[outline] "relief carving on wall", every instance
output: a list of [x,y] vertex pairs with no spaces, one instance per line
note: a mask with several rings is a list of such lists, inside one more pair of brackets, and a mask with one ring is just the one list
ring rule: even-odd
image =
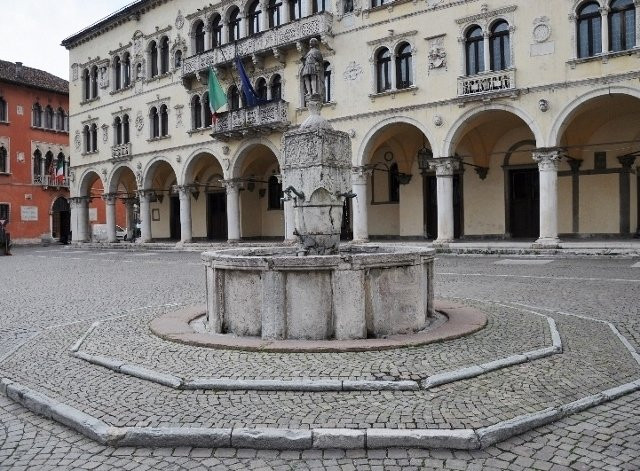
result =
[[74,143],[76,150],[79,150],[81,145],[81,138],[80,131],[78,130],[76,130],[74,138]]
[[107,124],[103,124],[101,127],[102,131],[102,139],[105,144],[108,140],[108,133],[109,127]]
[[73,81],[76,81],[78,78],[78,65],[77,63],[73,63],[71,67],[71,76]]
[[135,119],[135,126],[137,131],[137,135],[140,136],[144,127],[144,117],[141,111],[138,111],[137,115]]
[[178,30],[182,29],[185,20],[183,14],[182,16],[181,10],[178,10],[177,16],[175,21],[175,25]]
[[183,111],[184,105],[177,105],[174,107],[176,114],[176,123],[175,127],[178,128],[183,126]]
[[109,79],[108,66],[104,65],[100,67],[99,72],[99,87],[102,89],[108,88],[109,84]]
[[549,18],[545,16],[539,17],[534,20],[533,34],[533,38],[536,43],[541,43],[545,42],[550,39],[551,33],[551,28],[549,22]]
[[351,61],[348,65],[343,74],[344,80],[349,81],[356,81],[360,79],[363,73],[362,67],[354,61]]
[[444,68],[446,70],[447,65],[446,60],[447,54],[444,48],[444,35],[434,36],[436,37],[427,38],[429,48],[428,57],[428,66],[429,70]]

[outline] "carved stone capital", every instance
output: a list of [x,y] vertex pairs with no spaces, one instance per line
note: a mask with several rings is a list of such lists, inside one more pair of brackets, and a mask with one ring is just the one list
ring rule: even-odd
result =
[[148,189],[141,189],[137,190],[137,192],[138,197],[142,200],[143,199],[148,200],[155,193],[154,190]]
[[582,160],[574,159],[570,159],[569,158],[568,163],[571,169],[572,173],[576,173],[579,172],[579,168],[580,168],[582,164]]
[[115,193],[104,193],[101,197],[105,202],[106,204],[110,205],[115,204],[117,196],[117,194]]
[[538,163],[539,171],[557,171],[559,162],[562,156],[562,153],[560,149],[552,148],[547,149],[543,148],[541,149],[536,149],[533,153],[533,160]]
[[456,171],[460,169],[460,159],[457,157],[445,157],[443,158],[438,158],[434,159],[429,162],[429,167],[435,171],[437,177],[442,177],[453,176]]
[[351,178],[352,184],[359,185],[365,185],[367,184],[372,173],[372,169],[366,166],[358,166],[352,167]]
[[623,170],[628,171],[630,171],[632,166],[636,160],[636,156],[632,155],[625,155],[621,156],[616,157],[622,166]]
[[87,196],[84,196],[80,197],[73,197],[69,198],[70,206],[76,208],[88,203],[91,199]]
[[221,184],[226,188],[227,193],[235,192],[239,191],[242,185],[242,182],[237,179],[230,179],[226,180],[221,180]]

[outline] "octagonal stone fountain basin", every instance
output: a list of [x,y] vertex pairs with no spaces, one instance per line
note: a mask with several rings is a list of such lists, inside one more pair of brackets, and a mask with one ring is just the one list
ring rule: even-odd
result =
[[338,340],[373,338],[417,332],[428,326],[431,317],[435,315],[433,297],[433,275],[434,249],[404,246],[349,245],[342,247],[338,255],[308,256],[296,256],[297,247],[270,247],[229,249],[203,253],[202,257],[206,267],[207,329],[211,332],[257,337],[267,340],[289,339]]

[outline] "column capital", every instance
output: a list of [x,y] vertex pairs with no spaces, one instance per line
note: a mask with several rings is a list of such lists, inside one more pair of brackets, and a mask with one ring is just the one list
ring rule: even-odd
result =
[[368,180],[372,173],[372,169],[367,166],[353,166],[351,172],[351,176],[352,184],[367,184]]
[[459,157],[453,156],[448,157],[442,157],[433,159],[429,161],[429,168],[435,170],[436,176],[441,177],[453,176],[456,171],[459,170],[461,161]]
[[636,160],[636,156],[634,155],[624,155],[616,157],[622,166],[623,170],[628,171],[630,171],[632,166]]
[[154,190],[148,189],[138,189],[137,192],[138,197],[140,198],[147,199],[151,197],[155,192]]
[[123,203],[126,205],[132,205],[136,203],[138,199],[139,198],[135,197],[128,196],[124,198],[122,198]]
[[117,196],[117,194],[115,193],[104,193],[101,197],[106,203],[107,204],[115,204]]
[[573,173],[577,173],[582,164],[582,160],[570,158],[569,160],[568,158],[568,163]]
[[69,200],[71,206],[76,207],[77,207],[86,202],[88,203],[90,199],[88,196],[82,196],[78,197],[70,197]]
[[538,163],[539,171],[558,171],[558,164],[563,155],[563,150],[559,148],[541,148],[533,150],[533,160]]
[[178,195],[183,197],[191,194],[191,185],[185,184],[187,185],[176,185],[175,188],[178,192],[180,194]]
[[227,191],[227,192],[234,191],[239,191],[240,187],[241,187],[242,183],[239,179],[230,179],[226,180],[221,180],[220,182],[226,187]]

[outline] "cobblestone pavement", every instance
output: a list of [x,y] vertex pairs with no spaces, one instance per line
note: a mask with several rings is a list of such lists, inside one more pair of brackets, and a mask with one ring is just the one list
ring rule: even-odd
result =
[[[137,253],[50,249],[16,249],[13,257],[0,259],[0,359],[11,354],[0,366],[1,373],[118,425],[168,425],[178,423],[283,427],[475,427],[578,398],[639,377],[638,367],[608,328],[596,322],[554,314],[565,345],[565,353],[430,390],[417,392],[321,393],[175,391],[134,378],[128,378],[68,356],[67,349],[96,319],[123,318],[108,323],[140,330],[148,318],[183,304],[202,303],[203,276],[198,253]],[[485,450],[468,452],[433,450],[339,450],[288,452],[224,449],[112,448],[101,446],[0,396],[0,469],[497,469],[640,469],[640,393],[634,393],[508,440]],[[485,303],[489,301],[519,303],[585,315],[612,322],[636,347],[640,349],[640,269],[630,267],[637,259],[557,259],[546,265],[493,264],[499,259],[487,257],[439,257],[436,296],[471,298],[485,305],[491,320],[489,328],[473,337],[466,350],[464,340],[432,348],[424,364],[414,354],[372,354],[364,360],[338,353],[334,360],[301,359],[321,373],[322,367],[351,376],[384,374],[399,379],[421,368],[426,373],[475,360],[493,359],[498,351],[512,352],[540,341],[548,345],[547,334],[538,334],[544,324],[519,310]],[[119,327],[110,341],[97,331],[90,346],[138,359],[152,358],[144,352],[149,345]],[[213,374],[227,374],[226,362],[242,359],[230,356],[211,357],[211,351],[201,351],[195,358]],[[183,345],[170,345],[155,364],[186,365],[190,359]],[[258,374],[267,374],[268,361],[254,358]],[[294,362],[287,364],[287,375],[296,373]],[[208,371],[200,365],[193,371]]]

